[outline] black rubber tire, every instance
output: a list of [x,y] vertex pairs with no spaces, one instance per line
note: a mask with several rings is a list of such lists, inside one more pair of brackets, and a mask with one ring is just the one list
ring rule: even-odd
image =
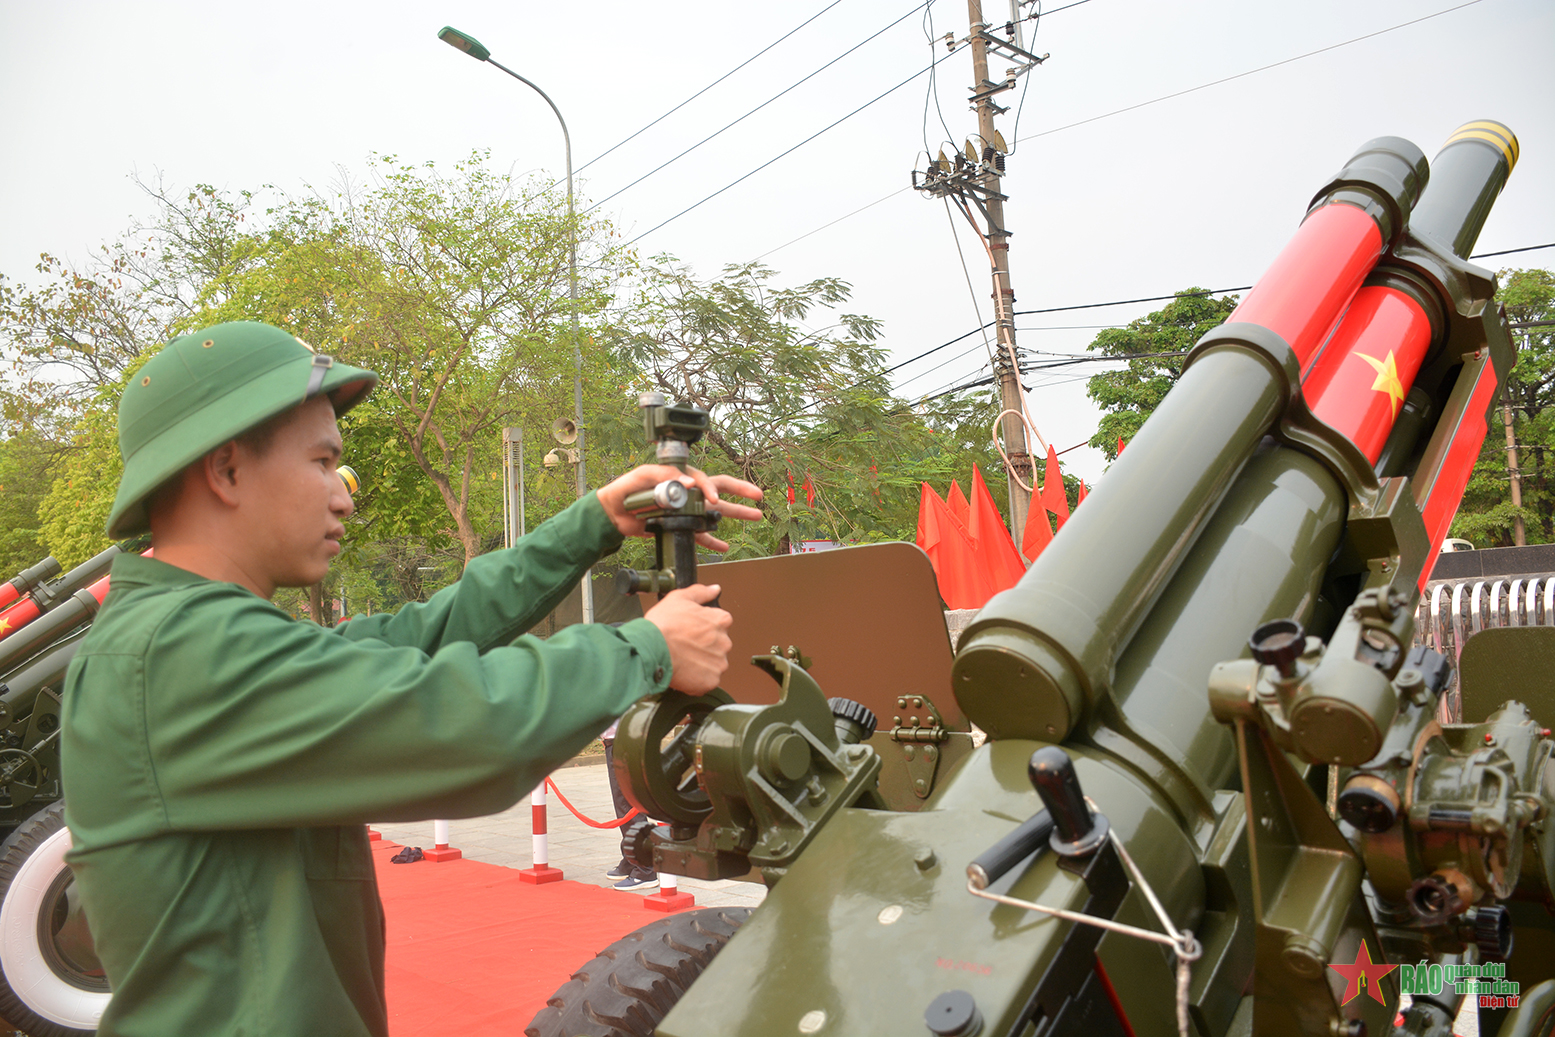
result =
[[651,1037],[658,1024],[749,916],[751,908],[706,908],[677,914],[642,927],[612,944],[581,968],[556,991],[524,1031],[526,1037]]
[[[106,981],[99,970],[88,971],[69,962],[55,946],[45,946],[48,929],[66,917],[71,879],[61,857],[69,842],[63,819],[64,803],[57,800],[18,826],[0,845],[0,918],[11,911],[25,909],[36,917],[36,925],[10,928],[0,940],[0,1016],[31,1037],[88,1037],[95,1032],[95,1019],[106,1006],[109,997]],[[93,1019],[92,1025],[83,1028],[49,1019],[39,1011],[51,1011],[66,1018]],[[11,984],[25,971],[31,974],[28,999],[17,996]],[[73,921],[80,939],[90,939],[78,916]],[[22,887],[12,890],[19,876],[24,876]],[[36,982],[39,969],[43,970],[42,982]],[[12,904],[13,892],[22,899]],[[47,883],[40,894],[39,883]]]

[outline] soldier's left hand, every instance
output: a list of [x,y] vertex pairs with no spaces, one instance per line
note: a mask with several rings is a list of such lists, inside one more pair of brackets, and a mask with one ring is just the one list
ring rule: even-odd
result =
[[[648,464],[632,470],[598,490],[597,495],[608,516],[625,536],[647,536],[643,519],[628,513],[624,506],[625,499],[635,492],[651,489],[661,483],[672,479],[701,489],[708,507],[716,510],[725,518],[753,521],[763,518],[759,508],[723,500],[723,494],[730,494],[758,501],[762,499],[763,492],[753,484],[729,475],[708,475],[698,470],[689,468],[684,472],[670,465]],[[726,542],[706,532],[697,534],[697,542],[705,548],[720,552],[729,550]]]

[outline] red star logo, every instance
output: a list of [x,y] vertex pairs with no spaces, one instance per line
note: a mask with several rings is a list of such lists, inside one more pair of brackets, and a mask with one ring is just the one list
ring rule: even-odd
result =
[[1387,1004],[1376,982],[1399,966],[1372,963],[1368,947],[1363,938],[1358,949],[1354,963],[1350,964],[1331,964],[1327,966],[1346,978],[1347,984],[1340,1005],[1346,1005],[1360,994],[1363,983],[1367,992],[1380,1003]]

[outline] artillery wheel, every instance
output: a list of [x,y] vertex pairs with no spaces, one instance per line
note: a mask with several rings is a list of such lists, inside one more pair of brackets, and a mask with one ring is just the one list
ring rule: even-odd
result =
[[65,856],[72,842],[63,820],[64,803],[57,800],[17,827],[0,845],[0,1016],[33,1037],[86,1037],[94,1032],[110,998],[108,983],[92,948],[91,939]]
[[673,915],[645,926],[616,941],[583,966],[556,991],[524,1031],[526,1037],[652,1037],[654,1029],[750,914],[749,908],[706,908]]

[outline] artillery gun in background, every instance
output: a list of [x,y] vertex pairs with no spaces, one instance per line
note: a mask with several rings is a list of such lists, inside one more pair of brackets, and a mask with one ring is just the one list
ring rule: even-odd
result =
[[[1484,1037],[1547,1034],[1555,1017],[1555,742],[1555,628],[1479,632],[1456,661],[1412,642],[1419,594],[1457,507],[1515,353],[1488,274],[1465,260],[1518,155],[1515,137],[1497,122],[1460,128],[1433,161],[1398,137],[1369,141],[1315,197],[1298,232],[1227,322],[1198,341],[1175,388],[1017,586],[994,597],[961,636],[952,666],[892,670],[934,635],[880,628],[870,613],[909,614],[897,596],[840,609],[827,593],[928,565],[909,544],[709,566],[735,619],[734,636],[776,686],[763,697],[731,669],[726,692],[696,699],[671,691],[634,705],[619,725],[614,765],[630,799],[663,824],[638,828],[630,842],[643,865],[711,880],[759,873],[771,890],[754,913],[708,910],[645,927],[583,966],[525,1031],[537,1037],[655,1033],[662,1037],[912,1034],[1333,1037],[1449,1035],[1463,997],[1432,978],[1473,968],[1519,986],[1519,1008],[1479,1011]],[[1414,1000],[1394,1027],[1404,980]],[[1443,705],[1455,679],[1463,716]],[[968,720],[988,735],[973,749]]]
[[109,548],[65,574],[52,555],[0,587],[0,834],[5,839],[0,845],[0,1017],[35,1037],[91,1033],[110,995],[64,859],[70,837],[64,826],[59,767],[60,701],[65,672],[109,588],[108,573],[114,558],[124,550],[145,549],[145,543],[129,542]]

